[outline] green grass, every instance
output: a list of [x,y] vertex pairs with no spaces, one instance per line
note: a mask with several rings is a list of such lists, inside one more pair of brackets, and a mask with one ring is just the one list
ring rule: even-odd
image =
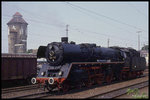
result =
[[139,91],[140,90],[136,88],[134,89],[128,89],[127,91],[127,95],[132,95],[133,98],[138,99],[148,99],[148,95],[147,97],[146,93],[142,93],[142,95],[140,95]]

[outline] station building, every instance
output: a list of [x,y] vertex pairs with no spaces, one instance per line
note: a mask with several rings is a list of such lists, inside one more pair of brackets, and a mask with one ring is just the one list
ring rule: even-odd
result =
[[143,57],[145,57],[146,61],[146,66],[149,66],[149,54],[148,50],[141,50],[140,52],[140,56]]

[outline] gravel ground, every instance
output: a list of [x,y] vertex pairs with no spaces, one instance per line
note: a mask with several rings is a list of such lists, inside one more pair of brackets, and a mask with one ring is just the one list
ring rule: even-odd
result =
[[9,93],[1,94],[1,96],[3,99],[12,98],[19,96],[29,95],[30,94],[43,92],[43,88],[41,88],[37,89],[28,90],[24,91],[14,92]]
[[109,85],[97,87],[95,88],[82,91],[73,93],[69,93],[68,91],[68,94],[61,95],[57,95],[46,97],[43,99],[48,98],[72,98],[70,99],[75,98],[86,98],[90,97],[94,95],[98,95],[98,94],[107,92],[113,90],[117,88],[124,87],[128,85],[130,85],[134,83],[139,83],[145,80],[148,80],[148,77],[143,77],[145,78],[140,78],[136,79],[123,82]]

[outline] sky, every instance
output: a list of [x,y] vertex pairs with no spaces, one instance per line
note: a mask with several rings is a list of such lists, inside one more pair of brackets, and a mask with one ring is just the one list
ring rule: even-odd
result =
[[63,2],[18,2],[5,2],[1,2],[2,6],[1,21],[1,43],[2,53],[8,53],[8,28],[7,23],[11,20],[13,15],[18,12],[22,15],[24,20],[28,23],[27,32],[27,49],[38,49],[38,47],[42,45],[45,46],[51,42],[60,42],[62,37],[66,36],[66,25],[68,25],[68,33],[69,41],[73,41],[77,44],[84,43],[95,43],[99,46],[106,47],[108,46],[108,39],[109,41],[109,46],[131,47],[138,50],[138,33],[140,37],[140,48],[148,44],[149,39],[148,36],[149,36],[148,32],[149,32],[148,28],[149,22],[148,17],[149,19],[148,9],[149,7],[148,2],[103,2],[97,2],[99,1],[91,2]]

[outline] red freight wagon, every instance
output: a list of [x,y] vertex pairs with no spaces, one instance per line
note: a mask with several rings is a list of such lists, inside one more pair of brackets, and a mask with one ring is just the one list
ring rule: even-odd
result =
[[17,78],[17,80],[20,79],[29,79],[36,75],[37,73],[37,59],[36,55],[30,54],[2,54],[2,55],[1,59],[2,57],[1,71],[1,75],[2,81],[16,80]]

